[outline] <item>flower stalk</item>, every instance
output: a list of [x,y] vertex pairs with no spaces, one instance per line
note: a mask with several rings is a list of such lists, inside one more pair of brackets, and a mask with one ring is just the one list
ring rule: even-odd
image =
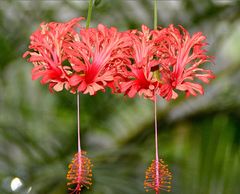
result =
[[[88,190],[92,183],[92,165],[90,159],[86,156],[86,152],[81,150],[80,126],[80,94],[78,90],[77,92],[77,116],[78,146],[78,152],[74,157],[71,164],[69,166],[69,170],[67,176],[68,181],[69,181],[67,185],[69,186],[73,185],[75,186],[75,190],[70,187],[69,187],[69,191],[74,194],[75,193],[80,193],[82,189],[82,187],[86,187]],[[88,14],[87,19],[86,25],[86,29],[89,28],[91,19],[92,10],[93,4],[92,0],[89,0]]]
[[[80,154],[81,150],[81,144],[80,140],[81,142],[80,135],[80,95],[78,91],[77,93],[77,117],[78,133],[78,151]],[[88,13],[86,25],[86,28],[89,28],[91,20],[92,10],[93,4],[93,0],[89,0]]]
[[154,28],[156,31],[157,27],[157,19],[158,13],[157,4],[157,0],[154,0]]
[[[154,121],[155,127],[154,125],[155,137],[155,160],[153,160],[149,168],[147,169],[144,183],[144,187],[147,193],[149,190],[153,190],[158,194],[159,194],[160,190],[164,190],[165,191],[170,192],[171,188],[171,183],[172,175],[170,171],[168,170],[168,166],[164,164],[164,162],[161,158],[159,161],[158,144],[158,134],[157,113],[157,98],[156,87],[154,91],[154,96],[153,100],[154,100]],[[157,30],[157,0],[154,0],[154,30]],[[159,81],[159,69],[156,69],[153,73],[153,77],[157,80]]]
[[91,20],[92,12],[93,4],[93,0],[89,0],[88,12],[86,24],[86,28],[89,28]]
[[[157,95],[155,91],[154,96],[155,94],[154,99],[154,111],[155,127],[155,153],[156,151],[155,155],[155,159],[158,164],[159,157],[158,154],[158,133],[157,118]],[[157,27],[157,10],[158,12],[157,5],[157,0],[154,0],[154,28],[156,31]],[[157,76],[159,72],[157,69],[154,73],[157,74],[156,76],[157,78]],[[157,172],[158,174],[158,169]]]

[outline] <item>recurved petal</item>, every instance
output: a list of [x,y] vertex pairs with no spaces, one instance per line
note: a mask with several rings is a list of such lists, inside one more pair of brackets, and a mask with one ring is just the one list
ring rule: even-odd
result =
[[188,91],[191,95],[195,96],[197,95],[196,92],[197,92],[203,95],[204,93],[204,91],[202,85],[201,85],[197,83],[188,82],[184,82],[184,83],[177,86],[177,89],[183,91]]

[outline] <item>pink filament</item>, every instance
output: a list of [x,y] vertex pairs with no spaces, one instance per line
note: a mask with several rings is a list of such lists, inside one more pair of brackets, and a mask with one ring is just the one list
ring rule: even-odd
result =
[[[156,186],[159,187],[159,166],[157,165],[159,161],[158,150],[158,133],[157,118],[157,95],[155,94],[154,106],[154,110],[155,126],[155,150],[156,154],[155,152],[156,168]],[[156,191],[156,194],[158,194],[158,191]]]
[[78,130],[78,151],[80,154],[81,150],[80,137],[80,96],[78,91],[77,94],[77,116]]

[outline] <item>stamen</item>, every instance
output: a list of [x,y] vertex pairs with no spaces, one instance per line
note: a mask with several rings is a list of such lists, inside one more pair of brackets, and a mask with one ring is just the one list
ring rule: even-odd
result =
[[[86,187],[88,190],[92,183],[92,166],[91,162],[89,158],[87,158],[85,150],[80,152],[76,153],[70,165],[69,166],[69,170],[67,174],[67,180],[70,181],[66,184],[69,186],[68,190],[71,191],[71,194],[78,193],[82,190],[82,187]],[[71,188],[74,187],[75,187],[75,189]]]
[[155,190],[157,194],[160,190],[161,190],[169,192],[171,191],[171,185],[172,175],[168,168],[168,166],[164,164],[163,160],[161,158],[159,161],[153,160],[149,168],[147,169],[146,174],[146,178],[144,182],[144,187],[147,193],[150,190]]

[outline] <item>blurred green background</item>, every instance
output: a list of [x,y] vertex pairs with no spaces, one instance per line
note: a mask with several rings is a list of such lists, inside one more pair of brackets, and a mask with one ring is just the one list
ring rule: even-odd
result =
[[[161,158],[165,160],[174,176],[172,194],[240,194],[239,182],[240,178],[240,82],[240,1],[204,0],[198,1],[190,0],[168,1],[158,0],[158,10],[159,25],[166,26],[171,23],[180,24],[187,28],[191,33],[201,31],[207,36],[209,44],[208,48],[209,54],[215,56],[215,64],[211,67],[217,78],[205,87],[205,95],[194,98],[186,99],[182,97],[175,101],[168,103],[160,99],[158,105],[159,139],[159,150]],[[38,81],[32,82],[31,77],[31,64],[22,59],[22,55],[27,49],[30,34],[37,28],[42,21],[66,21],[72,18],[87,15],[87,1],[67,0],[0,0],[0,194],[16,193],[21,194],[66,194],[66,178],[67,166],[77,149],[76,110],[76,96],[65,92],[50,94],[46,86],[42,86]],[[120,95],[115,97],[108,90],[105,94],[100,93],[93,97],[81,95],[81,113],[82,147],[88,154],[94,164],[93,187],[89,190],[85,190],[81,193],[110,194],[144,194],[143,183],[146,169],[154,158],[154,137],[153,102],[139,98],[129,99]],[[94,27],[99,23],[116,26],[121,30],[132,28],[140,28],[141,24],[145,24],[152,28],[153,24],[153,0],[95,0],[91,26]]]

